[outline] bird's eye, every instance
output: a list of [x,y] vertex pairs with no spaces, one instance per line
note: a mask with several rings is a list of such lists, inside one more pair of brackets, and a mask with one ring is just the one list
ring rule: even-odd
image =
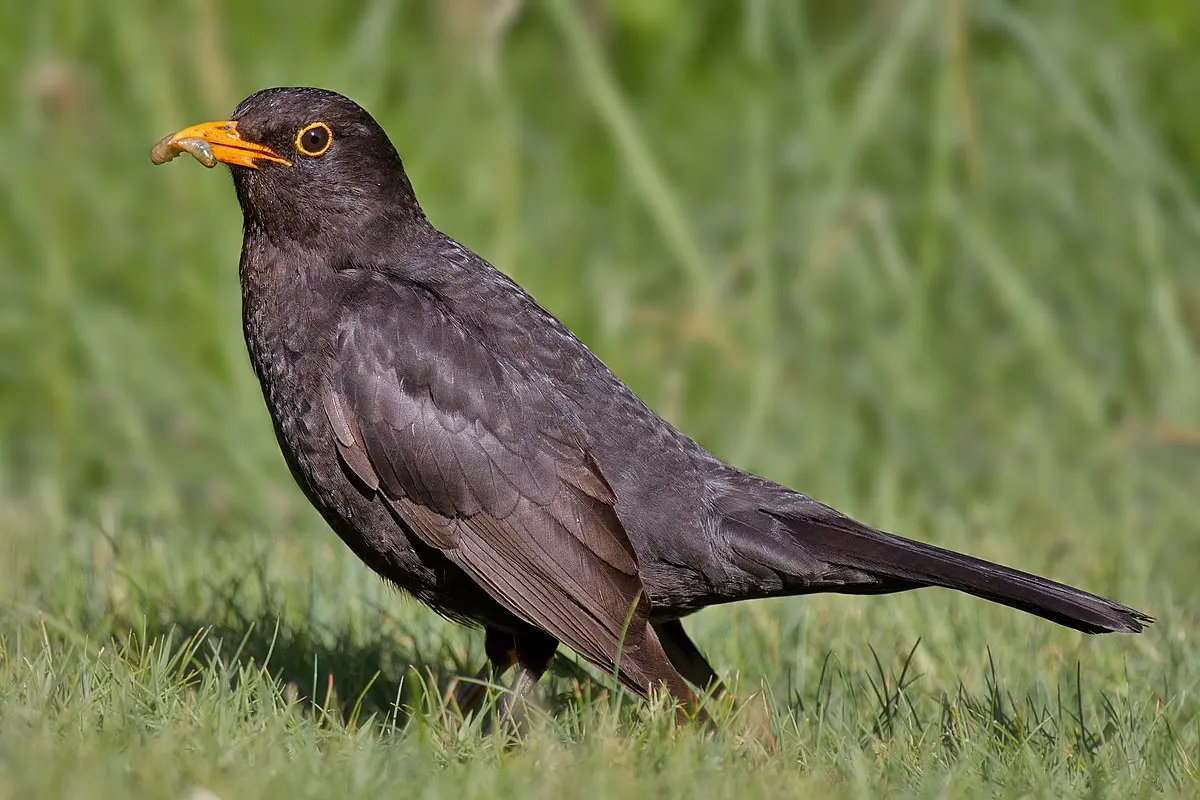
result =
[[300,130],[296,139],[296,147],[302,153],[308,156],[315,157],[324,154],[332,144],[332,132],[326,123],[318,122],[309,125]]

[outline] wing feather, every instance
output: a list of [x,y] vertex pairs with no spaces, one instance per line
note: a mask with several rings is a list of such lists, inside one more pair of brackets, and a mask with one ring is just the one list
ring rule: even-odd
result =
[[[352,305],[335,340],[340,347],[323,401],[332,437],[348,469],[368,488],[377,490],[394,514],[426,544],[438,549],[512,613],[545,630],[603,670],[612,671],[617,652],[635,654],[648,628],[649,608],[637,570],[636,556],[617,514],[615,494],[587,450],[586,440],[568,402],[514,359],[497,359],[480,336],[439,306],[436,299],[406,287],[373,285],[371,295]],[[648,681],[635,664],[622,658],[623,681],[644,694]]]

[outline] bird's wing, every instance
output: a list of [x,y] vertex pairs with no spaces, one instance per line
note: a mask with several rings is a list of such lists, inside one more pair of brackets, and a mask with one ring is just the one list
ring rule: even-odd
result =
[[[614,508],[616,496],[590,456],[572,413],[551,384],[517,359],[500,358],[469,324],[450,315],[437,298],[417,288],[378,282],[373,301],[356,303],[343,319],[334,343],[333,371],[322,395],[330,430],[346,467],[367,489],[378,492],[396,514],[423,542],[441,551],[513,614],[547,631],[601,669],[613,671],[616,653],[636,653],[647,626],[648,610],[634,552]],[[645,681],[631,661],[621,658],[622,680],[645,692]]]

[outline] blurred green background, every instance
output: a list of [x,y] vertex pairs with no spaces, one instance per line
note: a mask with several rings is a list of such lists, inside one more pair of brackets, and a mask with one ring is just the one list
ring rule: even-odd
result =
[[[0,6],[0,104],[6,136],[0,178],[0,796],[185,796],[203,786],[225,797],[405,794],[416,786],[424,796],[785,796],[792,793],[1191,795],[1200,772],[1200,269],[1199,7],[1193,1],[801,0],[598,0],[290,3],[55,1]],[[620,701],[565,657],[540,697],[550,712],[515,754],[452,716],[436,692],[482,659],[482,640],[389,591],[345,550],[296,491],[279,454],[242,343],[237,277],[241,217],[227,176],[186,161],[152,169],[149,146],[185,124],[225,117],[245,94],[269,85],[323,85],[359,100],[392,135],[430,220],[519,280],[655,408],[720,456],[797,488],[882,528],[1009,563],[1112,596],[1160,618],[1144,636],[1089,639],[1005,609],[937,590],[887,598],[823,597],[710,609],[687,625],[743,698],[762,693],[761,720],[742,709],[714,736],[672,731],[669,714]]]

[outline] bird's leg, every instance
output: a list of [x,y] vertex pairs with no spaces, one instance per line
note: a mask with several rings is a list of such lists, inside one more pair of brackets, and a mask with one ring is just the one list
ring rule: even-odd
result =
[[531,629],[515,637],[515,648],[517,676],[510,690],[501,696],[499,702],[499,729],[515,733],[519,721],[516,715],[527,697],[550,666],[559,643],[555,638],[538,629]]
[[669,660],[682,677],[703,692],[708,690],[715,699],[725,694],[726,688],[707,660],[687,634],[679,620],[668,620],[654,624],[660,642]]
[[460,683],[454,694],[454,701],[464,716],[477,710],[485,696],[489,683],[500,679],[509,668],[517,664],[517,648],[515,636],[509,632],[488,627],[485,633],[485,651],[488,662],[481,668],[473,681]]

